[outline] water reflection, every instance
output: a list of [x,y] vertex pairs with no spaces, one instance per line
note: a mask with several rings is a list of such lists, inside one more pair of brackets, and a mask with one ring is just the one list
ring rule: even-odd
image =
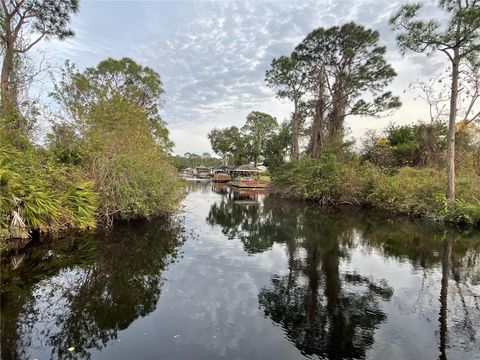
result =
[[[158,221],[153,223],[120,226],[112,233],[70,240],[58,241],[51,245],[35,249],[26,258],[19,272],[10,273],[2,267],[2,275],[11,274],[10,278],[4,278],[2,286],[2,316],[1,327],[2,359],[30,359],[32,353],[52,358],[90,358],[92,349],[100,350],[117,338],[118,331],[126,328],[137,318],[153,312],[160,297],[162,282],[162,271],[170,261],[174,261],[180,242],[181,229],[176,225]],[[76,348],[74,353],[67,350],[71,347]]]
[[[190,359],[296,359],[313,358],[332,359],[361,358],[384,359],[468,359],[477,357],[480,352],[480,236],[405,218],[366,211],[339,210],[328,212],[304,203],[282,200],[257,191],[233,190],[224,185],[188,183],[190,194],[186,197],[183,227],[197,235],[183,244],[184,232],[178,225],[161,221],[120,227],[110,234],[67,239],[29,250],[18,270],[13,271],[10,262],[2,262],[1,359],[64,359],[73,358],[117,359],[143,358]],[[182,245],[182,257],[177,256]]]
[[211,190],[216,193],[222,195],[228,195],[230,191],[230,187],[228,184],[224,183],[218,183],[212,182],[211,185]]
[[[226,197],[212,205],[206,221],[212,225],[219,225],[227,238],[240,238],[246,251],[252,253],[266,251],[276,243],[284,245],[288,261],[288,268],[285,274],[277,274],[271,280],[271,284],[259,292],[259,303],[266,316],[282,327],[288,337],[303,354],[329,359],[364,358],[374,343],[375,332],[388,317],[383,304],[391,299],[394,293],[393,287],[384,279],[365,276],[345,265],[351,262],[350,256],[357,248],[368,255],[374,252],[401,262],[407,261],[417,270],[424,272],[425,283],[411,311],[418,311],[427,315],[432,308],[438,307],[438,346],[439,358],[446,359],[448,347],[459,347],[461,351],[478,351],[480,344],[478,340],[480,325],[480,296],[472,288],[479,284],[479,259],[480,237],[478,233],[464,234],[435,225],[400,217],[393,218],[373,212],[337,211],[327,214],[316,207],[271,197],[250,198],[245,204]],[[434,268],[441,271],[441,281],[434,281]],[[431,301],[438,301],[436,307]]]

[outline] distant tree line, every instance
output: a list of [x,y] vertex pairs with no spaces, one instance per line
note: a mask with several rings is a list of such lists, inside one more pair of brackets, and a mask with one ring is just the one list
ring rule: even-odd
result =
[[195,153],[186,152],[183,156],[181,155],[177,155],[173,156],[173,162],[176,168],[180,170],[187,168],[194,168],[200,166],[204,166],[209,168],[213,168],[221,165],[224,163],[220,158],[212,157],[210,153],[206,152],[200,155]]

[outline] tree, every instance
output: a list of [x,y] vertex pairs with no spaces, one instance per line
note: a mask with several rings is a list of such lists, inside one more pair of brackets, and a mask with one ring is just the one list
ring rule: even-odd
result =
[[117,60],[110,58],[101,62],[95,67],[88,67],[84,72],[80,72],[67,61],[60,80],[55,86],[53,97],[63,104],[70,116],[79,119],[87,118],[91,105],[103,101],[108,101],[117,96],[145,111],[149,125],[150,130],[156,141],[160,145],[166,150],[170,150],[174,144],[168,139],[168,131],[165,123],[161,118],[159,114],[160,99],[164,92],[159,74],[149,67],[138,64],[130,58],[124,58]]
[[211,145],[213,151],[223,159],[224,164],[228,164],[229,159],[228,158],[231,154],[231,147],[232,143],[227,135],[227,129],[219,129],[215,128],[209,132],[208,135]]
[[300,59],[293,54],[292,57],[282,56],[277,59],[273,59],[270,68],[266,73],[266,82],[268,86],[277,88],[277,96],[280,98],[286,98],[292,100],[294,108],[292,119],[291,154],[293,159],[298,160],[299,154],[299,150],[300,114],[300,103],[302,96],[307,92],[307,74]]
[[480,64],[478,56],[480,51],[480,0],[439,0],[439,7],[451,15],[446,27],[442,27],[440,23],[434,19],[426,20],[420,19],[419,12],[422,6],[418,4],[412,4],[404,5],[390,20],[392,27],[397,33],[397,42],[402,52],[411,51],[428,54],[439,51],[446,55],[451,65],[451,84],[447,144],[447,198],[450,207],[454,205],[456,197],[455,186],[455,126],[457,114],[457,105],[459,90],[459,72],[460,64],[464,59],[477,68]]
[[230,161],[234,164],[240,164],[244,160],[246,156],[245,152],[244,139],[240,130],[237,127],[233,126],[225,129],[219,129],[215,128],[209,132],[208,136],[213,151],[221,157],[227,166]]
[[109,225],[116,219],[147,218],[157,214],[167,214],[174,210],[178,200],[179,190],[175,169],[168,154],[169,142],[165,128],[164,138],[159,138],[152,123],[158,116],[156,105],[162,92],[159,75],[152,70],[136,64],[130,59],[123,59],[119,61],[108,59],[94,68],[87,68],[83,73],[68,65],[61,78],[55,85],[53,96],[67,112],[71,126],[54,126],[54,135],[48,138],[50,148],[58,158],[64,161],[79,162],[83,172],[94,181],[99,200],[97,214],[99,220]]
[[[415,81],[410,84],[410,88],[417,91],[417,97],[425,102],[429,108],[429,114],[431,122],[440,121],[448,121],[449,115],[448,105],[450,98],[450,76],[451,68],[447,69],[425,81]],[[457,117],[466,123],[465,125],[476,122],[480,122],[480,74],[479,69],[466,61],[463,61],[459,67],[459,84],[457,104]]]
[[268,114],[256,111],[252,111],[247,117],[246,124],[242,127],[242,131],[248,144],[247,151],[251,161],[253,161],[255,166],[257,165],[259,159],[265,152],[266,146],[269,139],[273,136],[278,124],[275,118]]
[[399,98],[388,91],[384,92],[384,88],[392,81],[396,74],[392,67],[388,64],[384,57],[387,48],[378,45],[379,35],[377,31],[367,29],[360,25],[351,22],[346,24],[325,29],[320,27],[311,32],[295,49],[295,56],[305,63],[310,83],[309,87],[312,100],[310,103],[314,113],[309,151],[315,158],[319,158],[321,149],[325,141],[335,142],[343,140],[345,118],[350,115],[371,116],[376,116],[400,106]]
[[[50,39],[55,38],[62,40],[73,35],[73,31],[68,26],[72,15],[78,11],[78,0],[24,0],[20,1],[4,0],[0,0],[2,8],[0,12],[1,19],[1,28],[0,37],[2,42],[3,54],[3,62],[1,74],[1,80],[2,110],[5,112],[11,97],[10,87],[15,55],[26,53],[44,38]],[[18,41],[21,39],[30,39],[27,41]]]
[[285,162],[285,159],[288,154],[289,147],[292,145],[292,135],[291,128],[292,124],[287,121],[283,121],[279,127],[279,131],[272,136],[267,142],[264,155],[265,159],[264,164],[269,167],[269,171],[273,171]]

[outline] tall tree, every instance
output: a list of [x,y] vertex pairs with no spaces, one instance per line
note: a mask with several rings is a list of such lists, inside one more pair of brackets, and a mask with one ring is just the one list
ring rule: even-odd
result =
[[448,140],[447,149],[447,197],[449,206],[454,205],[456,196],[455,187],[455,126],[457,114],[457,105],[459,89],[459,68],[462,60],[466,60],[478,68],[480,64],[479,58],[480,46],[480,0],[439,0],[439,8],[448,13],[450,17],[447,26],[443,26],[435,19],[422,20],[419,13],[422,7],[420,4],[412,4],[404,5],[390,20],[392,27],[397,33],[397,42],[402,52],[409,50],[420,53],[430,54],[436,51],[440,51],[446,55],[451,66],[451,81]]
[[256,167],[259,160],[260,156],[264,155],[268,141],[276,133],[274,132],[278,126],[276,119],[270,115],[262,112],[254,111],[247,116],[246,124],[242,127],[242,131],[245,137],[247,145],[247,151],[251,161],[253,161]]
[[314,29],[295,49],[295,55],[305,63],[310,81],[310,91],[313,99],[311,103],[314,110],[314,117],[310,149],[313,156],[318,157],[325,137],[328,136],[330,141],[342,141],[344,132],[344,121],[348,115],[375,116],[400,106],[399,98],[384,90],[397,74],[384,58],[386,48],[379,45],[379,33],[352,22],[326,29],[322,28]]
[[299,156],[299,151],[300,115],[300,103],[302,96],[307,92],[307,74],[302,66],[302,62],[294,53],[292,57],[282,56],[272,60],[271,67],[266,73],[266,82],[268,86],[277,88],[277,96],[280,98],[286,98],[293,101],[294,110],[292,116],[291,154],[293,159],[297,160]]
[[[60,39],[64,39],[73,35],[73,31],[68,27],[72,14],[78,12],[78,0],[0,0],[1,4],[0,19],[1,24],[0,37],[2,43],[3,53],[3,61],[1,75],[1,84],[0,88],[2,97],[2,108],[5,112],[11,96],[10,87],[15,55],[26,53],[44,38],[50,39],[55,38]],[[30,39],[27,41],[18,41],[21,39]]]

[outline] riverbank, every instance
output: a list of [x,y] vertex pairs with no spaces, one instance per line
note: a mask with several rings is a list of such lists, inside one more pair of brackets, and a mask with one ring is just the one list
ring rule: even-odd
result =
[[464,168],[459,169],[457,179],[457,196],[455,207],[448,209],[446,195],[446,175],[445,171],[429,168],[420,168],[404,167],[386,170],[367,162],[361,163],[355,159],[340,162],[334,155],[327,155],[318,160],[306,157],[301,158],[298,162],[286,164],[275,171],[273,175],[274,184],[273,191],[283,197],[295,198],[317,202],[322,206],[336,206],[343,204],[365,207],[370,207],[391,212],[429,219],[438,222],[446,222],[469,226],[480,227],[480,177],[472,169]]
[[[8,143],[5,138],[0,136],[0,152],[4,155],[0,168],[1,187],[0,194],[2,200],[0,204],[0,250],[5,250],[9,239],[23,243],[27,239],[37,240],[41,236],[59,236],[66,233],[77,232],[99,227],[109,227],[116,221],[146,219],[157,216],[168,216],[176,211],[183,194],[183,188],[174,168],[166,156],[159,154],[151,164],[143,164],[136,159],[133,153],[128,159],[124,154],[110,160],[97,158],[81,164],[61,164],[48,149],[40,149],[29,144],[21,152]],[[99,161],[104,161],[101,169],[94,168]],[[144,149],[140,149],[142,158]]]

